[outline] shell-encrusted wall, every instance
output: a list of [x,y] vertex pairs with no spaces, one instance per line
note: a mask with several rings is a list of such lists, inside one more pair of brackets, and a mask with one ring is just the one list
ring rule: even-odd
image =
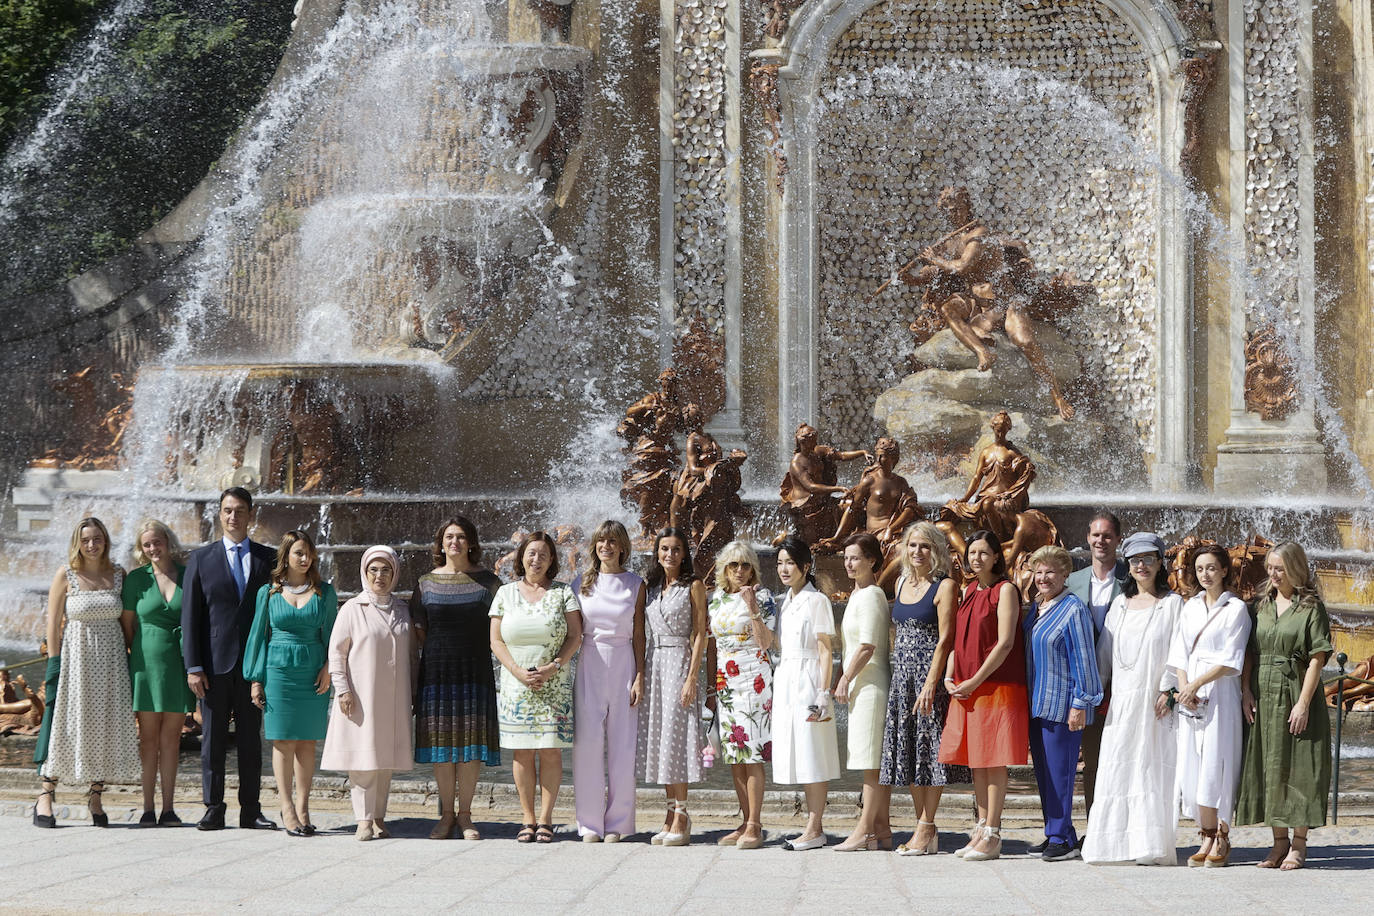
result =
[[1246,175],[1245,246],[1254,281],[1247,291],[1246,310],[1253,325],[1298,318],[1298,290],[1300,254],[1299,211],[1299,159],[1301,148],[1302,98],[1297,56],[1302,42],[1298,4],[1290,0],[1245,0],[1245,81]]
[[731,198],[726,136],[729,111],[727,104],[727,44],[725,37],[730,15],[730,0],[678,0],[675,6],[672,139],[673,148],[672,217],[673,241],[674,337],[684,336],[698,315],[711,335],[723,337],[725,320],[725,288],[728,250],[727,211]]
[[908,374],[913,342],[906,326],[920,306],[920,291],[897,283],[867,307],[862,297],[950,229],[934,206],[941,188],[958,183],[970,188],[976,214],[1000,234],[1023,239],[1042,274],[1070,271],[1096,288],[1098,301],[1086,312],[1059,322],[1084,363],[1089,415],[1138,433],[1150,452],[1155,404],[1156,228],[1160,194],[1154,130],[1155,90],[1142,46],[1125,22],[1093,0],[1060,0],[1052,4],[966,0],[879,3],[855,21],[833,49],[824,88],[816,158],[820,331],[819,363],[820,419],[827,440],[849,448],[882,432],[869,415],[876,396]]

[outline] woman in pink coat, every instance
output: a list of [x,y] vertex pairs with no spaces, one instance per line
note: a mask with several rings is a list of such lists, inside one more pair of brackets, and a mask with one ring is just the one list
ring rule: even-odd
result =
[[356,838],[363,841],[391,836],[384,823],[392,771],[412,769],[411,717],[412,677],[416,647],[407,603],[391,593],[400,571],[396,553],[388,546],[373,546],[364,553],[361,564],[362,591],[340,609],[329,644],[329,669],[336,700],[330,719],[321,766],[326,769],[348,770],[353,807],[358,823]]

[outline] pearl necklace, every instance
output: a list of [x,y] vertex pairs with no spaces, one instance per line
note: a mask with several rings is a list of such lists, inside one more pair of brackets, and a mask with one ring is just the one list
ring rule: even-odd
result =
[[[1134,670],[1143,653],[1153,620],[1158,608],[1162,602],[1163,598],[1156,598],[1152,604],[1137,646],[1134,658],[1127,664],[1120,655],[1122,641],[1118,634],[1113,637],[1113,664],[1115,668],[1126,671]],[[1123,601],[1123,610],[1132,614],[1132,609],[1126,607]],[[1134,614],[1138,615],[1140,611],[1136,610]]]
[[287,592],[293,595],[298,595],[303,594],[313,588],[313,584],[308,581],[300,586],[294,586],[283,583],[282,587],[283,591]]

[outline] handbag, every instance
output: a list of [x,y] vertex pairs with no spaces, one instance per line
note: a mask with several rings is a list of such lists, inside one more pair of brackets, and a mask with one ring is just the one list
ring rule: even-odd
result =
[[703,706],[701,719],[702,727],[702,744],[701,755],[703,768],[711,768],[721,751],[718,723],[716,713],[708,707]]

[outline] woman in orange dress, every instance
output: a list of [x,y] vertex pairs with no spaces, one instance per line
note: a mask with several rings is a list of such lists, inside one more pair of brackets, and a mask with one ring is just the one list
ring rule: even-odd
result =
[[954,647],[947,664],[945,686],[952,698],[941,740],[939,762],[967,766],[971,769],[979,820],[966,846],[955,853],[970,862],[999,858],[1001,849],[1000,822],[1008,781],[1008,766],[1027,764],[1029,743],[1028,699],[1019,592],[1007,578],[1001,542],[993,532],[978,529],[966,540],[965,563],[974,578],[965,589],[957,614]]

